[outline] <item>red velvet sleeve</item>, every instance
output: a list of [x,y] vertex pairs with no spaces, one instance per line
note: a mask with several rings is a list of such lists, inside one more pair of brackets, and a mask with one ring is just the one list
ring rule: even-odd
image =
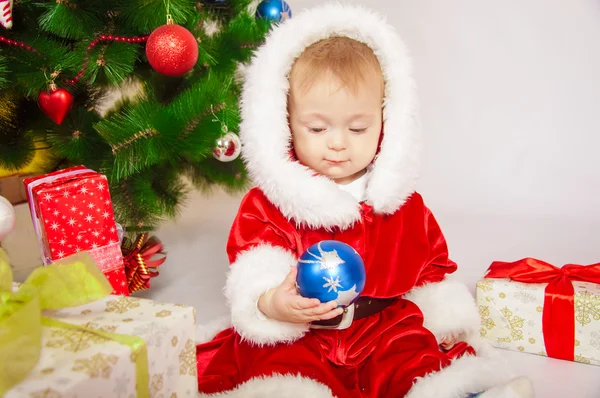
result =
[[259,189],[254,188],[243,199],[231,229],[227,245],[227,252],[230,264],[233,264],[239,254],[261,244],[266,244],[281,247],[295,253],[298,246],[298,238],[295,229],[291,224],[281,213],[266,197]]
[[445,238],[437,221],[429,208],[425,208],[424,215],[425,230],[429,244],[429,256],[428,260],[423,267],[415,285],[417,287],[427,283],[441,282],[447,274],[454,273],[457,269],[457,264],[449,258],[447,244]]

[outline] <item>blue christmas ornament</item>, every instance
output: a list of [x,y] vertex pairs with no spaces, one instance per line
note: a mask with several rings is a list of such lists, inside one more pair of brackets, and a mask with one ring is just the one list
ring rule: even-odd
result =
[[292,12],[290,6],[283,0],[263,0],[258,6],[256,13],[256,18],[264,18],[272,21],[277,23],[282,22],[292,17]]
[[301,296],[309,298],[316,298],[324,303],[335,299],[339,306],[346,307],[356,300],[364,288],[366,280],[366,273],[362,259],[355,249],[344,243],[333,240],[325,240],[311,246],[303,253],[298,262],[297,285]]

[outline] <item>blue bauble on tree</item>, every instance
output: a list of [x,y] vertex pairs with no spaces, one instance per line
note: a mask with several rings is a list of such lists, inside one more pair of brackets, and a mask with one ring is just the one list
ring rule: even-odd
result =
[[258,6],[256,13],[256,18],[264,18],[272,21],[277,23],[282,22],[292,17],[292,12],[290,6],[283,0],[263,0]]
[[355,249],[345,243],[333,240],[325,240],[311,246],[303,253],[298,262],[297,285],[301,296],[309,298],[316,298],[323,302],[336,300],[339,306],[346,307],[356,300],[364,288],[366,280],[366,273],[363,261]]

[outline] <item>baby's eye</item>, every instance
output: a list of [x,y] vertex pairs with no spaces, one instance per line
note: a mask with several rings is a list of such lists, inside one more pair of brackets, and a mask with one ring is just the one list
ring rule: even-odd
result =
[[353,128],[349,130],[355,133],[363,133],[368,129],[366,128]]
[[326,128],[309,128],[309,132],[310,131],[314,133],[321,133],[326,130],[324,129]]

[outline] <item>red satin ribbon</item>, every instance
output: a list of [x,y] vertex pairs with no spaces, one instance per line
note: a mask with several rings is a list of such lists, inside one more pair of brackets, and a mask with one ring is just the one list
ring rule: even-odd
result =
[[545,262],[531,258],[527,258],[514,262],[493,262],[484,278],[509,278],[514,281],[526,283],[549,283],[546,287],[542,322],[545,346],[548,356],[572,361],[574,360],[575,326],[574,288],[571,281],[582,281],[600,284],[600,263],[586,266],[581,265],[569,264],[559,268]]

